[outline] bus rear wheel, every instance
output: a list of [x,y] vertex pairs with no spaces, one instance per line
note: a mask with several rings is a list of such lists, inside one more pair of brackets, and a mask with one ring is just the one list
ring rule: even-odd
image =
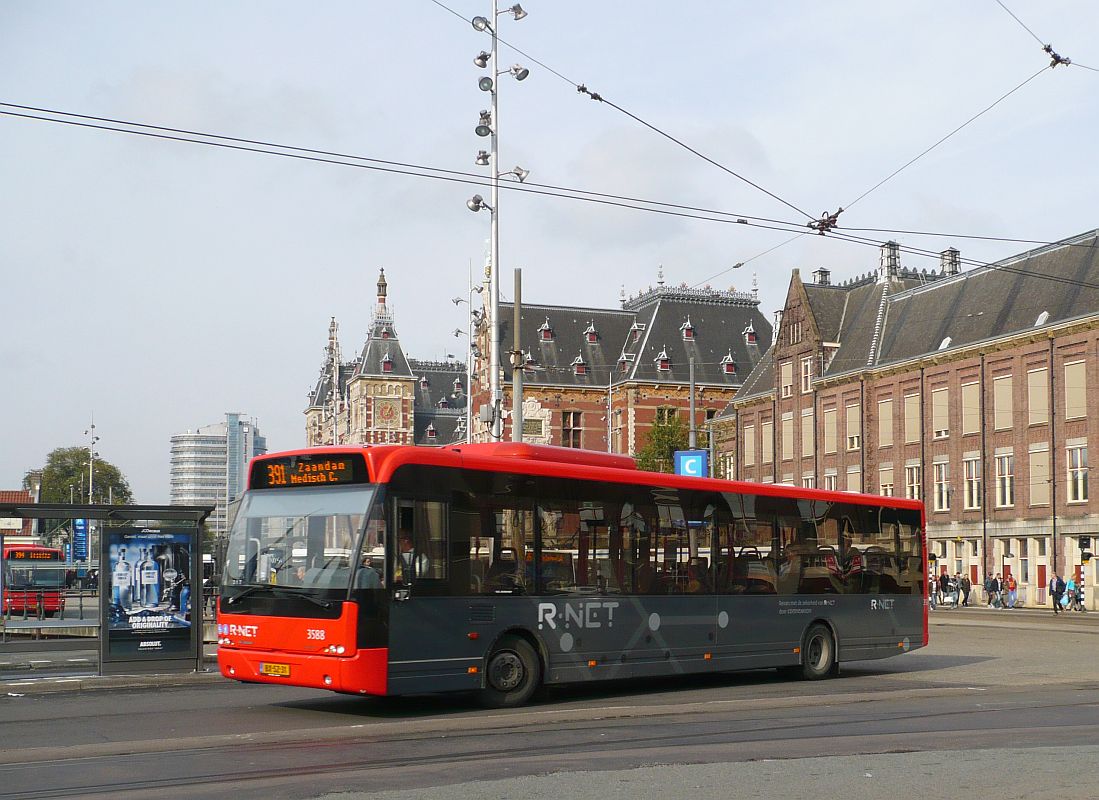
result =
[[513,635],[507,635],[501,638],[487,659],[484,688],[480,694],[480,701],[488,707],[499,708],[521,706],[528,700],[541,683],[541,668],[537,654],[532,646],[523,638]]
[[807,680],[818,680],[828,677],[836,671],[836,648],[831,632],[826,626],[818,623],[811,626],[806,634],[802,649],[801,677]]

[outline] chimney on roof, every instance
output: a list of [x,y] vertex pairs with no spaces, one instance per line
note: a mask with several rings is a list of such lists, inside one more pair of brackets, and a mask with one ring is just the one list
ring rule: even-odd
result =
[[945,276],[958,275],[960,267],[960,252],[955,248],[948,248],[940,253],[940,261],[941,273]]
[[899,270],[900,264],[899,244],[894,241],[889,241],[881,245],[880,252],[880,261],[877,278],[878,282],[881,283],[896,278]]
[[823,286],[831,285],[830,278],[830,270],[823,268],[819,268],[812,273],[814,281],[817,285],[825,285]]

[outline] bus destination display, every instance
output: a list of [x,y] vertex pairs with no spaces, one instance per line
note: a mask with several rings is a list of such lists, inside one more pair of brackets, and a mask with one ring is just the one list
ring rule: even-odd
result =
[[366,482],[365,463],[360,459],[348,454],[321,456],[290,456],[264,460],[252,465],[251,488],[283,488],[304,486],[335,485]]
[[13,560],[33,560],[56,561],[61,560],[61,556],[60,551],[37,551],[17,550],[13,549],[8,552],[7,558]]

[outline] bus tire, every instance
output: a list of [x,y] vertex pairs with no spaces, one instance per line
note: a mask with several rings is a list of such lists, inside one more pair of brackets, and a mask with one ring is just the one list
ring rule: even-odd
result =
[[802,648],[801,678],[808,680],[820,680],[828,677],[836,672],[836,646],[831,632],[828,627],[819,623],[810,626],[806,633]]
[[526,703],[541,683],[541,668],[539,658],[533,647],[524,638],[509,634],[500,639],[486,660],[485,687],[481,690],[479,698],[484,706],[494,708],[516,707]]

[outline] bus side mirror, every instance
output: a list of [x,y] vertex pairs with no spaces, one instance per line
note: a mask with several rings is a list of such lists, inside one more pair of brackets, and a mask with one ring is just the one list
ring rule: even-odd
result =
[[410,593],[410,589],[406,588],[398,588],[394,590],[393,599],[396,602],[403,602],[409,600],[411,595]]

